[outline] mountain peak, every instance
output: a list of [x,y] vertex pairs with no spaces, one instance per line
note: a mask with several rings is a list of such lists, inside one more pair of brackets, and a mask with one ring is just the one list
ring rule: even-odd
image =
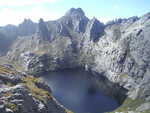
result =
[[85,15],[84,11],[80,8],[72,8],[64,15],[67,16],[85,16]]
[[26,19],[26,17],[23,22],[20,24],[32,24],[34,22],[30,19]]

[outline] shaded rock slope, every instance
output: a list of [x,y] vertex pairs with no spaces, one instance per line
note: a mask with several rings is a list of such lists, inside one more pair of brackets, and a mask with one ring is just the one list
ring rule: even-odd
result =
[[[35,75],[39,73],[61,69],[69,68],[82,67],[92,72],[97,78],[98,81],[102,76],[106,78],[110,81],[128,90],[126,94],[127,98],[122,105],[114,112],[118,112],[149,113],[150,109],[149,105],[150,103],[150,13],[145,14],[141,17],[133,17],[126,19],[119,19],[115,21],[110,22],[105,25],[97,20],[96,18],[91,19],[91,20],[87,18],[81,8],[76,9],[72,8],[65,15],[59,19],[55,21],[48,21],[46,22],[41,18],[38,24],[30,24],[32,29],[33,30],[27,30],[27,32],[22,35],[15,35],[18,37],[11,47],[7,54],[9,60],[21,65],[22,69],[27,72]],[[0,31],[1,34],[1,28]]]
[[16,39],[17,37],[24,36],[28,36],[34,34],[37,30],[38,28],[37,23],[32,22],[30,19],[24,19],[24,21],[20,24],[17,26],[13,25],[9,25],[9,24],[6,26],[0,27],[0,55],[2,55],[6,54],[12,44]]

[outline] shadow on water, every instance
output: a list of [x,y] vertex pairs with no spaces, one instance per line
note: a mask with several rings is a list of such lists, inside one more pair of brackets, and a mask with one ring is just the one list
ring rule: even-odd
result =
[[112,111],[118,107],[119,106],[118,101],[108,96],[104,95],[104,93],[99,90],[98,91],[97,85],[95,81],[91,75],[92,74],[85,71],[77,69],[72,70],[68,69],[70,70],[63,70],[55,72],[50,72],[48,73],[43,75],[42,77],[44,80],[51,88],[54,96],[57,100],[60,103],[67,108],[71,110],[76,113],[102,113]]

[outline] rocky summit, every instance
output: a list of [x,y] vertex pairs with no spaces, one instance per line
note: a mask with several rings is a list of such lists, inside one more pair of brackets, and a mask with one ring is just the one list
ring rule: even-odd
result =
[[[30,20],[25,19],[23,23],[18,26],[9,25],[4,27],[0,27],[0,53],[1,57],[0,59],[1,63],[0,72],[0,113],[71,113],[67,109],[63,107],[54,99],[48,86],[37,79],[38,75],[41,73],[71,68],[75,68],[80,67],[93,73],[93,77],[96,77],[99,84],[102,82],[101,77],[104,77],[103,81],[108,88],[104,89],[107,94],[118,100],[121,104],[121,106],[111,113],[150,113],[150,12],[140,17],[132,17],[125,19],[120,19],[104,24],[94,17],[93,19],[87,18],[81,8],[71,8],[64,16],[57,20],[53,21],[45,21],[40,18],[39,23],[35,23]],[[34,76],[27,76],[32,75]]]

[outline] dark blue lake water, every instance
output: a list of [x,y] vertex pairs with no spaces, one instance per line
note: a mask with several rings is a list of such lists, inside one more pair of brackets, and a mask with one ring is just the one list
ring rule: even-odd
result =
[[53,93],[53,95],[57,100],[60,103],[67,108],[71,110],[76,113],[102,113],[111,111],[117,108],[119,105],[116,100],[104,95],[103,93],[96,89],[96,85],[95,81],[91,78],[91,74],[85,71],[76,69],[78,70],[66,70],[55,72],[51,72],[45,75],[42,76],[44,76],[43,78],[48,84],[51,88]]

